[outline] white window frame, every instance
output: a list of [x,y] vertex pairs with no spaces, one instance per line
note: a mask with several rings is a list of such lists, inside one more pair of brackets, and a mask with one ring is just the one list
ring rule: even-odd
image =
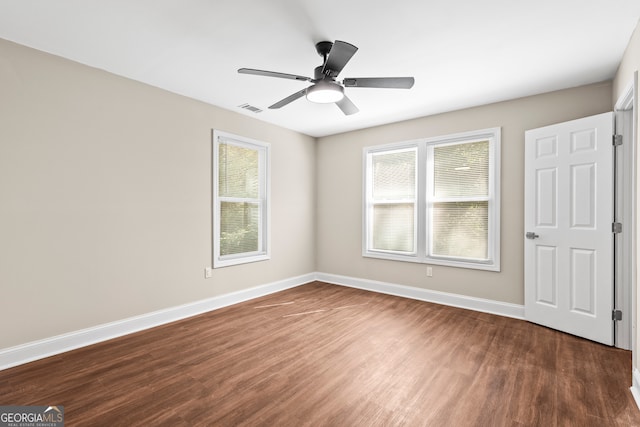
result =
[[[218,130],[213,130],[212,156],[213,160],[213,186],[213,267],[218,268],[266,260],[270,259],[270,144]],[[219,192],[219,143],[229,144],[258,151],[259,157],[259,195],[257,199],[245,199],[230,197],[220,197]],[[258,228],[258,251],[221,256],[220,252],[221,214],[221,204],[226,201],[240,202],[245,201],[258,204],[260,217]]]
[[[411,262],[493,271],[500,271],[500,171],[501,129],[498,127],[415,140],[363,148],[363,224],[362,255],[366,257]],[[429,175],[433,173],[433,148],[437,146],[482,141],[489,140],[489,173],[488,194],[487,199],[489,207],[488,230],[488,260],[435,256],[431,255],[432,242],[430,233],[431,223],[430,206],[436,199],[429,196],[433,191],[433,183]],[[369,249],[372,228],[371,217],[372,208],[371,197],[371,177],[370,159],[373,154],[406,149],[417,146],[418,154],[418,167],[416,172],[418,197],[415,229],[417,246],[416,252],[412,254]],[[460,197],[459,201],[468,200]]]
[[[365,182],[372,182],[373,176],[372,165],[373,155],[382,153],[388,154],[406,151],[416,151],[416,165],[415,195],[412,199],[390,200],[375,201],[373,198],[373,189],[371,185],[365,185],[363,202],[365,206],[364,213],[365,218],[364,224],[372,224],[373,209],[376,205],[385,204],[395,204],[405,202],[410,202],[414,204],[414,232],[413,241],[414,243],[412,252],[404,252],[389,250],[373,249],[367,250],[368,244],[364,246],[365,251],[372,256],[388,259],[418,257],[420,248],[419,235],[420,206],[419,187],[420,180],[418,176],[420,157],[420,152],[416,143],[409,142],[407,143],[395,144],[392,146],[385,146],[373,147],[369,150],[365,152],[364,160]],[[365,226],[363,231],[366,236],[365,241],[370,243],[373,238],[372,234],[373,228]]]

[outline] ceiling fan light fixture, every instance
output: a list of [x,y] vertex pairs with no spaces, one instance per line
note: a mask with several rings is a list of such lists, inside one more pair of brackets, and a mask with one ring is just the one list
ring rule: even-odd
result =
[[307,89],[306,97],[310,101],[316,103],[334,103],[343,99],[344,95],[344,88],[339,84],[322,80]]

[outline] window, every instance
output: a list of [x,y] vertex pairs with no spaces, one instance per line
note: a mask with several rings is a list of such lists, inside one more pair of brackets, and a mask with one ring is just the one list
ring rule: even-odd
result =
[[500,215],[499,188],[500,128],[484,130],[403,143],[365,148],[364,153],[364,229],[363,256],[499,271]]
[[214,257],[213,264],[215,268],[269,259],[269,197],[268,172],[269,158],[269,144],[214,130],[213,155],[213,203]]
[[417,197],[417,147],[411,147],[374,153],[370,154],[370,191],[369,198],[371,208],[370,212],[371,230],[371,249],[382,252],[415,255],[417,250],[416,227]]

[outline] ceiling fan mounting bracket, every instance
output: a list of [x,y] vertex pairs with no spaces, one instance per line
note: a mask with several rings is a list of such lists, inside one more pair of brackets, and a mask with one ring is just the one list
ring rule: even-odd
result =
[[321,41],[315,44],[317,53],[326,60],[326,58],[329,53],[330,52],[333,45],[333,42],[327,41]]

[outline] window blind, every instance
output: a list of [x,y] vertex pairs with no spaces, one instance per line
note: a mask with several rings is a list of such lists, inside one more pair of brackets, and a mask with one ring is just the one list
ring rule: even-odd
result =
[[371,248],[375,250],[414,253],[416,245],[415,218],[416,206],[416,169],[417,149],[409,149],[373,154],[371,159],[372,173],[372,198],[373,208],[371,212],[372,220],[372,231]]

